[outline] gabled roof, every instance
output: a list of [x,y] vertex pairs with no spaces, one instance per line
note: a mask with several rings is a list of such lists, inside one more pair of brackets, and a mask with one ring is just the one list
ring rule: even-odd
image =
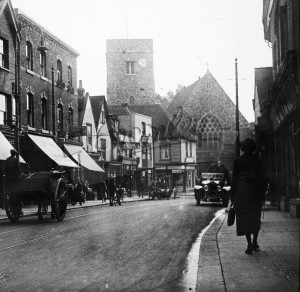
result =
[[90,100],[93,116],[95,125],[98,126],[95,124],[99,122],[100,114],[101,111],[104,106],[104,112],[106,117],[108,114],[107,104],[106,103],[105,96],[90,96]]
[[2,15],[6,7],[8,7],[10,12],[11,18],[16,33],[17,31],[18,33],[18,38],[20,41],[20,32],[18,32],[18,28],[16,17],[10,0],[0,0],[0,16]]
[[189,86],[187,87],[182,88],[176,95],[172,101],[169,105],[167,109],[167,110],[169,113],[173,113],[176,108],[180,106],[183,106],[186,101],[193,91],[194,89],[200,81],[200,77],[198,80]]
[[262,105],[262,103],[267,100],[268,96],[268,92],[270,84],[273,82],[272,67],[264,67],[260,68],[255,68],[255,86],[257,90],[258,100],[261,107]]
[[121,105],[108,105],[108,111],[110,115],[120,116],[124,116],[131,115],[131,113],[128,107]]

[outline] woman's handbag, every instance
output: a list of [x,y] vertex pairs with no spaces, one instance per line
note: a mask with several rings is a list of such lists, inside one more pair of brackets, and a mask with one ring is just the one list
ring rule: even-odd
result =
[[233,202],[230,206],[228,213],[227,221],[227,225],[230,226],[232,226],[234,224],[235,220],[235,210],[233,204]]

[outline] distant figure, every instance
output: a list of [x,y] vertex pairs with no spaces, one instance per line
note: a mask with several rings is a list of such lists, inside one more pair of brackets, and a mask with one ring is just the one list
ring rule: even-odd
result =
[[160,191],[158,187],[158,184],[156,179],[154,179],[153,181],[152,179],[150,186],[152,190],[153,194],[153,197],[157,196],[159,200],[160,198]]
[[143,199],[144,185],[142,178],[137,184],[138,197],[140,198],[141,195]]
[[18,157],[18,153],[16,150],[12,149],[10,151],[11,156],[6,159],[5,162],[4,166],[5,174],[5,178],[10,182],[20,179],[25,176],[21,171]]
[[[254,140],[247,138],[240,143],[240,149],[244,152],[242,156],[235,159],[233,165],[233,173],[231,191],[231,201],[234,202],[234,206],[236,211],[236,221],[237,235],[241,236],[245,235],[247,240],[248,245],[245,251],[246,254],[252,254],[253,250],[258,252],[259,246],[257,241],[261,223],[261,210],[267,185],[267,181],[263,171],[262,163],[258,157],[254,152],[256,148]],[[253,233],[253,242],[251,236]]]
[[77,179],[77,182],[75,186],[75,190],[80,204],[81,206],[84,201],[85,201],[84,196],[84,187],[82,182],[79,176]]
[[108,190],[109,188],[109,196],[110,206],[113,206],[114,198],[117,189],[115,179],[112,177],[109,181]]

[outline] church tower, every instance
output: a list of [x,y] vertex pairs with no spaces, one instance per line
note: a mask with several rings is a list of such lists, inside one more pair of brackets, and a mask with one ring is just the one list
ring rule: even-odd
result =
[[124,103],[133,104],[144,104],[155,103],[155,87],[154,80],[153,57],[153,43],[152,39],[114,39],[106,41],[106,47],[107,51],[106,55],[107,77],[107,100],[110,105],[115,105]]

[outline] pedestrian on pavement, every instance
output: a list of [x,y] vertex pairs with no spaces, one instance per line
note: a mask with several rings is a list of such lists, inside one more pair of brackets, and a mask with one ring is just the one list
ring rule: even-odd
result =
[[137,184],[138,197],[140,198],[141,195],[143,199],[144,185],[142,178]]
[[108,190],[109,188],[109,196],[110,206],[113,206],[114,198],[116,194],[117,186],[116,188],[116,183],[114,177],[112,177],[109,181]]
[[[257,251],[260,249],[257,241],[261,223],[261,211],[267,184],[266,178],[264,174],[262,164],[257,154],[255,153],[256,147],[254,140],[249,138],[247,138],[240,143],[240,149],[244,152],[242,156],[235,159],[233,165],[233,173],[231,189],[231,201],[233,202],[236,213],[236,220],[237,236],[246,236],[248,246],[244,253],[248,254],[252,254],[253,250]],[[253,233],[253,242],[251,237]]]

